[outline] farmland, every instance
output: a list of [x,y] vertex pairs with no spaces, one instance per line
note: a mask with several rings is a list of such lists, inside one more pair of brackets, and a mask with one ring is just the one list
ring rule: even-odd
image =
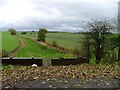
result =
[[[67,33],[62,32],[54,33],[50,33],[48,32],[46,36],[46,42],[51,43],[54,41],[56,41],[58,45],[69,49],[74,49],[76,47],[80,46],[80,43],[82,35],[81,34]],[[37,34],[33,35],[35,34],[30,35],[29,33],[26,35],[24,36],[27,37],[37,39]]]
[[20,43],[18,39],[17,40],[17,36],[10,35],[8,32],[2,32],[2,49],[6,51],[10,52],[17,48],[18,47]]
[[[49,48],[46,46],[40,45],[40,43],[36,41],[32,41],[31,38],[33,39],[37,39],[37,34],[35,35],[28,34],[26,35],[21,35],[19,31],[19,33],[16,34],[18,35],[10,35],[9,32],[2,32],[2,47],[3,45],[2,49],[10,53],[9,57],[10,56],[19,57],[23,58],[21,57],[34,57],[45,58],[49,58],[64,57],[71,57],[75,56],[69,53],[64,53],[58,50],[50,48],[49,46]],[[51,37],[49,41],[54,39],[54,36],[52,37],[51,38],[52,34],[53,33],[49,33],[47,37],[47,38]],[[11,53],[11,51],[13,51],[17,48],[18,48],[19,46],[19,48],[15,53]],[[60,37],[59,33],[58,35],[59,35],[57,38],[57,34],[54,34],[56,35],[55,39],[56,38],[55,40],[57,40],[58,37]],[[63,41],[61,42],[65,42],[63,38],[62,39]],[[22,40],[22,44],[21,46],[21,41],[19,40]],[[67,34],[66,32],[65,34]],[[75,38],[77,38],[76,36]]]
[[[11,35],[7,32],[2,32],[2,45],[3,47],[1,48],[9,52],[14,50],[15,49],[19,46],[20,46],[20,43],[18,39],[16,38],[20,38],[24,43],[24,46],[20,47],[20,49],[15,53],[14,57],[34,57],[45,58],[49,58],[66,57],[74,57],[75,55],[74,56],[71,49],[74,49],[76,47],[81,47],[81,45],[80,41],[82,41],[82,36],[83,38],[82,34],[78,34],[62,32],[58,32],[56,33],[52,32],[48,32],[46,35],[46,42],[50,43],[51,45],[53,41],[56,41],[59,47],[60,46],[64,48],[70,49],[71,50],[65,53],[62,52],[51,47],[41,45],[37,40],[37,33],[33,34],[30,34],[30,32],[26,32],[28,33],[24,35],[21,35],[21,32],[17,32],[17,36]],[[31,40],[32,38],[33,40],[33,41]],[[115,52],[117,52],[116,50]]]
[[48,33],[47,35],[47,39],[46,37],[47,42],[51,43],[52,41],[56,41],[58,44],[59,45],[63,47],[70,48],[71,49],[75,49],[73,48],[79,46],[80,43],[79,43],[81,39],[81,35],[79,34],[65,33]]
[[[82,80],[82,79],[87,80],[85,81],[92,80],[93,78],[97,78],[97,82],[98,78],[102,78],[107,76],[108,80],[111,80],[113,79],[111,78],[117,78],[117,81],[120,77],[119,76],[118,70],[119,72],[119,65],[116,64],[118,63],[114,63],[110,65],[102,65],[102,63],[97,65],[92,65],[95,64],[95,60],[92,60],[95,58],[91,58],[90,63],[88,64],[75,65],[65,66],[47,66],[43,67],[23,66],[17,66],[7,65],[9,66],[4,65],[3,68],[3,83],[4,87],[11,85],[15,85],[11,83],[13,82],[15,80],[18,82],[28,80],[40,80],[47,79],[46,83],[50,79],[54,79],[63,78],[63,77],[67,79],[77,79],[75,78]],[[19,33],[18,32],[17,37],[22,40],[22,48],[21,45],[21,41],[20,44],[20,48],[17,53],[15,57],[23,58],[26,57],[32,58],[31,57],[39,58],[43,58],[43,62],[46,64],[49,63],[50,59],[50,58],[67,57],[73,57],[75,56],[71,54],[71,55],[68,54],[69,50],[67,53],[64,53],[56,49],[50,48],[47,46],[43,46],[36,40],[37,38],[37,34],[32,34],[22,35]],[[78,45],[79,45],[79,41],[82,40],[80,34],[64,33],[48,33],[47,36],[47,42],[51,43],[51,42],[55,40],[60,45],[65,45],[62,47],[71,48],[71,49],[73,48]],[[3,40],[7,39],[9,40],[14,37],[6,32],[5,31],[3,35],[9,36],[9,38],[5,38],[4,36]],[[6,80],[6,77],[13,78],[9,80]],[[115,84],[117,88],[120,85],[116,84]],[[7,45],[9,45],[10,42],[5,42],[8,43]],[[70,82],[65,80],[64,82]],[[110,84],[109,83],[109,81],[108,82],[106,85]],[[7,73],[11,73],[11,75],[9,74]],[[88,83],[87,81],[85,84],[85,86],[87,82]],[[4,42],[3,45],[5,44]],[[12,74],[11,72],[12,69]],[[14,38],[16,38],[15,36]],[[15,41],[14,43],[16,43]],[[14,76],[14,80],[13,79]],[[73,43],[75,44],[72,44]],[[27,84],[28,86],[28,83]]]

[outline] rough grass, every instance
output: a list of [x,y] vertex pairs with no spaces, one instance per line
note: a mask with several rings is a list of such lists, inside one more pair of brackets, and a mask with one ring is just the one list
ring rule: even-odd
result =
[[11,36],[9,32],[2,32],[2,49],[4,49],[6,51],[10,52],[17,48],[18,47],[20,43],[16,36],[12,35]]
[[36,57],[47,58],[60,57],[64,56],[64,54],[58,51],[51,49],[46,48],[48,47],[42,46],[39,44],[30,40],[30,39],[23,37],[21,37],[24,41],[25,42],[25,46],[17,53],[17,57]]

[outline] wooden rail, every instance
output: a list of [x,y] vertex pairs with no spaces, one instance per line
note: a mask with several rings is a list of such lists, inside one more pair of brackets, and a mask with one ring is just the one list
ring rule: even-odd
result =
[[51,62],[53,66],[58,65],[75,65],[85,63],[89,63],[88,59],[84,57],[78,57],[76,58],[56,58],[51,60]]
[[[2,58],[2,62],[3,64],[7,64],[8,66],[8,64],[15,65],[20,65],[27,66],[35,64],[37,64],[37,66],[44,66],[43,63],[43,59],[40,59],[36,58],[38,59],[34,58]],[[73,65],[85,63],[89,63],[88,59],[84,57],[78,57],[76,58],[55,58],[51,59],[51,63],[53,66],[58,65]]]
[[17,58],[18,59],[14,58],[2,58],[2,63],[5,64],[18,65],[29,66],[30,65],[37,64],[38,66],[42,66],[42,59],[28,58],[21,58],[23,59],[19,58],[21,59]]

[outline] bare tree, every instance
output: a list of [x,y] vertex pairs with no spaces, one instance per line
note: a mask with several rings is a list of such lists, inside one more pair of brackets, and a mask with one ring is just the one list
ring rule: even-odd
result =
[[102,56],[103,58],[105,45],[107,35],[109,35],[110,31],[112,28],[110,22],[109,24],[109,20],[99,20],[101,21],[97,20],[92,20],[92,21],[87,23],[87,27],[89,32],[91,33],[88,33],[92,36],[91,37],[94,42],[95,53],[94,54],[96,59],[96,63],[99,64],[101,60]]

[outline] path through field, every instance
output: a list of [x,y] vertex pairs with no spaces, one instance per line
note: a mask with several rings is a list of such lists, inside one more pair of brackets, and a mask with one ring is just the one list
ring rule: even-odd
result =
[[20,44],[18,48],[17,48],[8,55],[11,56],[15,57],[20,49],[24,47],[25,45],[25,43],[19,36],[18,39],[20,42]]
[[30,57],[31,59],[31,57],[40,58],[49,58],[62,57],[64,54],[62,52],[49,48],[46,46],[44,46],[37,42],[35,42],[30,39],[23,36],[19,37],[24,41],[25,45],[24,47],[19,50],[16,56],[19,57],[28,57],[26,58]]

